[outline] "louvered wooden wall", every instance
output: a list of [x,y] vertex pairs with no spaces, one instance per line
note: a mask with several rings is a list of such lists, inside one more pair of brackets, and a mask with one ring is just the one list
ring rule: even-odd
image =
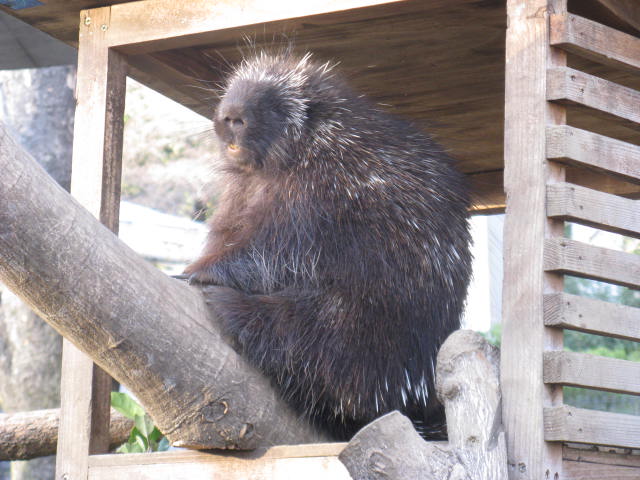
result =
[[[569,386],[640,396],[640,363],[563,350],[563,329],[640,342],[640,309],[563,293],[564,274],[640,289],[640,255],[595,246],[564,237],[564,224],[568,221],[640,239],[640,201],[603,192],[608,178],[640,184],[640,146],[571,126],[571,110],[578,109],[584,114],[603,114],[604,122],[617,122],[640,133],[640,91],[569,67],[568,58],[579,57],[615,70],[620,69],[640,75],[640,38],[567,12],[565,1],[539,1],[509,1],[509,32],[507,36],[507,83],[505,139],[505,184],[507,195],[505,270],[505,334],[503,338],[503,389],[505,396],[505,422],[509,433],[510,478],[609,479],[640,479],[640,457],[632,449],[640,449],[640,416],[583,409],[564,404],[562,387]],[[566,182],[565,168],[569,166],[602,176],[602,190]],[[601,446],[624,448],[624,455],[605,453]],[[592,450],[576,449],[577,444],[595,446]]]

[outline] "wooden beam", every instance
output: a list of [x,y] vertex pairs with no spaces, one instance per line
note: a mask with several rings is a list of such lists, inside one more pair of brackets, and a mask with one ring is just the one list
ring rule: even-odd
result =
[[566,118],[564,108],[546,102],[546,73],[549,68],[566,65],[566,55],[560,50],[551,48],[548,43],[548,13],[566,11],[566,2],[550,0],[507,0],[508,23],[506,42],[505,110],[504,152],[505,156],[504,182],[507,201],[504,240],[503,326],[501,362],[501,382],[503,397],[503,420],[507,437],[509,476],[511,480],[529,480],[562,475],[561,446],[546,442],[541,427],[544,406],[562,404],[562,389],[542,383],[542,351],[550,349],[562,349],[562,331],[545,328],[543,323],[542,294],[562,291],[562,276],[544,273],[543,253],[540,247],[545,238],[562,235],[562,223],[546,217],[544,202],[545,185],[551,181],[564,181],[564,169],[545,161],[545,126],[563,124]]
[[640,308],[626,306],[564,293],[544,295],[544,321],[546,326],[565,328],[582,332],[619,338],[627,340],[640,341]]
[[546,155],[548,159],[572,165],[591,168],[600,172],[612,175],[625,181],[636,183],[640,183],[640,146],[635,145],[576,128],[564,125],[565,126],[547,126],[547,134]]
[[[80,23],[80,43],[76,91],[77,99],[74,133],[71,191],[75,198],[112,231],[117,233],[120,191],[123,119],[126,82],[126,63],[123,57],[107,48],[105,41],[109,23],[108,10],[100,9],[92,13],[93,21]],[[63,343],[61,398],[61,415],[56,465],[56,477],[74,480],[88,478],[88,454],[107,452],[109,445],[109,417],[111,377],[94,364],[90,358],[65,339]]]
[[640,288],[640,256],[633,254],[593,246],[580,242],[563,238],[547,239],[544,245],[544,267],[546,271],[552,271],[616,284],[632,288]]
[[562,472],[563,470],[562,480],[637,480],[640,476],[640,468],[636,467],[630,467],[618,465],[606,465],[584,461],[578,462],[571,460],[564,460],[562,463]]
[[[614,449],[603,447],[598,448],[570,446],[565,445],[563,448],[563,461],[583,462],[591,465],[600,464],[600,465],[633,467],[640,470],[640,456],[639,452],[633,452],[626,449]],[[609,477],[600,477],[602,479]]]
[[151,3],[144,1],[135,2],[110,7],[112,23],[109,34],[109,47],[121,46],[121,51],[131,54],[137,54],[209,43],[216,38],[217,31],[225,29],[338,12],[361,8],[362,19],[371,14],[364,7],[394,3],[401,0],[308,0],[303,2],[292,0],[274,2],[261,0],[245,0],[233,2],[222,2],[214,0],[192,0],[188,2],[177,2],[173,0],[155,0]]
[[609,392],[631,394],[640,394],[640,363],[632,361],[604,357],[582,353],[563,351],[544,352],[544,363],[543,378],[544,382],[605,391]]
[[640,38],[622,32],[575,15],[567,14],[563,15],[551,15],[550,43],[567,51],[592,60],[619,68],[629,69],[634,72],[640,72]]
[[640,476],[640,468],[616,465],[596,464],[584,461],[571,461],[563,460],[563,480],[637,480]]
[[586,73],[566,67],[551,68],[548,73],[547,86],[547,100],[552,101],[559,101],[583,105],[635,123],[640,123],[640,92]]
[[629,448],[640,448],[640,416],[621,414],[582,409],[565,405],[558,407],[544,409],[544,426],[545,438],[550,441],[559,441]]
[[597,0],[618,17],[626,23],[633,26],[640,32],[640,4],[635,0]]
[[114,478],[135,478],[139,480],[156,480],[160,478],[170,478],[176,480],[188,480],[200,478],[223,478],[227,480],[261,479],[280,480],[295,478],[303,478],[307,480],[323,480],[327,479],[344,480],[350,479],[348,472],[338,459],[338,455],[345,447],[345,443],[333,443],[274,447],[266,449],[262,448],[249,452],[219,452],[177,451],[160,453],[92,456],[90,459],[89,480],[110,480]]
[[567,183],[557,183],[547,186],[547,216],[554,218],[571,221],[612,232],[633,237],[640,237],[640,201],[632,200]]

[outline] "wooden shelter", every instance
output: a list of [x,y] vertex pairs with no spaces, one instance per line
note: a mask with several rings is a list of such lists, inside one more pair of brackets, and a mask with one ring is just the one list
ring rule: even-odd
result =
[[[251,37],[258,46],[272,44],[274,35],[287,34],[301,51],[311,50],[319,59],[338,60],[354,86],[400,114],[428,127],[458,160],[473,184],[477,214],[506,210],[502,360],[503,420],[507,433],[510,479],[628,479],[640,477],[640,457],[631,451],[640,448],[640,417],[583,410],[562,404],[563,384],[640,395],[640,366],[634,362],[563,352],[563,328],[640,341],[639,309],[570,296],[563,292],[563,275],[570,274],[640,289],[640,259],[634,255],[590,246],[563,237],[564,222],[568,220],[639,238],[638,198],[640,194],[640,5],[634,0],[510,0],[472,0],[352,0],[266,1],[166,0],[120,1],[50,0],[43,5],[10,13],[79,49],[72,193],[110,228],[117,227],[125,76],[129,75],[207,117],[213,110],[209,93],[193,86],[200,82],[215,82],[241,54],[242,37]],[[138,477],[171,478],[175,461],[190,478],[226,470],[204,453],[142,455],[137,458],[93,455],[106,451],[104,429],[110,380],[76,349],[66,343],[63,369],[63,422],[60,434],[58,476],[69,479]],[[340,445],[273,450],[254,463],[257,472],[276,472],[275,463],[306,459],[310,469],[331,469]],[[568,447],[576,443],[626,448],[625,454]],[[341,478],[335,472],[314,478]]]

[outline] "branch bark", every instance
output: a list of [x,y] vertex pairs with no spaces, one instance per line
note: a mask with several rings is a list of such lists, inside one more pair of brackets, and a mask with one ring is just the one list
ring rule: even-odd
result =
[[12,140],[4,127],[0,125],[0,259],[0,279],[60,333],[93,358],[95,362],[136,395],[160,429],[175,445],[196,448],[231,448],[246,449],[275,444],[315,442],[325,440],[282,401],[265,377],[249,365],[222,340],[217,321],[207,308],[199,290],[167,277],[127,247],[48,177],[41,167]]
[[[17,460],[26,460],[56,454],[60,409],[48,409],[8,414],[0,414],[0,461]],[[132,420],[112,409],[110,420],[110,448],[112,449],[127,441],[134,424]]]
[[501,420],[499,377],[499,357],[497,349],[488,344],[479,334],[464,329],[453,333],[441,347],[437,360],[437,393],[445,407],[449,442],[426,442],[415,432],[410,421],[398,412],[393,412],[376,420],[358,432],[339,456],[354,480],[397,480],[409,478],[420,478],[438,480],[507,480],[506,446]]

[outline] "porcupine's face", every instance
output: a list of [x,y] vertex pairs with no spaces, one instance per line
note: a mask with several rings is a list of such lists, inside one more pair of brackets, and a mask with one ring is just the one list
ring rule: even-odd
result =
[[232,165],[247,169],[257,169],[269,167],[270,158],[278,155],[278,151],[288,139],[284,138],[291,133],[292,112],[290,103],[283,96],[276,86],[268,82],[239,79],[230,84],[216,110],[214,118],[214,129],[222,145],[224,159]]

